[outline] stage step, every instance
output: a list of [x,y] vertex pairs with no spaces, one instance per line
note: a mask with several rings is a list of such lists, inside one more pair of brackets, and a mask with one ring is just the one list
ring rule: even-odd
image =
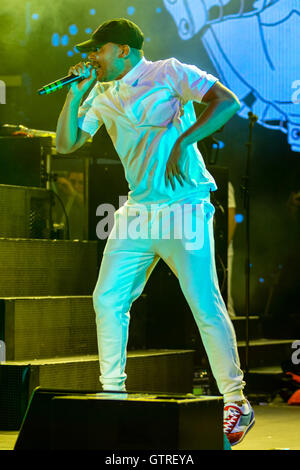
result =
[[0,297],[67,295],[90,295],[94,289],[97,279],[100,257],[97,242],[82,241],[49,240],[27,239],[14,239],[0,238],[0,288]]
[[4,327],[4,334],[1,339],[5,342],[6,350],[6,360],[10,361],[56,357],[97,354],[97,344],[95,315],[92,302],[92,296],[56,296],[51,297],[40,297],[8,298],[0,299],[0,322]]
[[[253,387],[254,381],[251,376],[249,383],[246,379],[247,387],[246,392],[250,391],[265,393],[264,382],[265,378],[270,379],[272,385],[266,387],[267,392],[274,383],[272,375],[277,374],[281,369],[280,367],[283,362],[290,359],[295,349],[292,348],[292,344],[297,340],[291,339],[272,339],[261,338],[249,341],[248,358],[248,367],[253,377],[257,373],[257,387]],[[211,371],[203,345],[202,344],[195,349],[194,385],[196,389],[210,390],[208,393],[217,393],[216,383],[212,376]],[[246,341],[237,341],[238,350],[242,371],[246,370]],[[265,376],[266,370],[268,375],[263,378],[261,374]],[[260,371],[258,375],[257,371]]]
[[[246,336],[246,316],[238,316],[231,318],[231,319],[235,329],[237,339],[240,341],[245,340]],[[249,338],[253,340],[254,339],[258,339],[261,337],[262,333],[262,328],[259,316],[249,316]]]
[[263,367],[253,368],[245,375],[245,379],[247,382],[247,387],[248,395],[253,397],[253,399],[258,398],[258,399],[264,395],[270,399],[274,398],[278,394],[282,387],[282,378],[284,375],[282,368],[279,366],[270,366],[268,367]]
[[[48,388],[101,391],[101,386],[99,380],[99,360],[97,355],[52,358],[26,361],[8,361],[0,365],[0,429],[18,429],[23,416],[31,393],[38,386]],[[193,350],[143,350],[141,351],[129,351],[126,365],[127,381],[127,391],[137,391],[167,393],[191,393],[193,389]]]
[[[21,360],[96,354],[98,353],[96,330],[95,314],[91,295],[87,296],[60,296],[38,297],[12,297],[0,299],[0,323],[2,331],[0,327],[0,340],[4,341],[6,348],[6,360]],[[132,306],[127,350],[136,350],[147,349],[147,321],[149,314],[143,294]],[[166,345],[166,349],[184,349],[182,348],[169,348]]]
[[[291,346],[295,340],[291,339],[284,340],[280,339],[269,339],[259,338],[261,339],[250,340],[249,345],[249,352],[248,356],[249,362],[249,368],[254,369],[254,368],[263,367],[278,366],[285,360],[289,359],[294,351]],[[238,347],[242,368],[245,368],[246,341],[238,341]]]
[[[35,359],[81,355],[97,354],[97,345],[95,315],[91,296],[49,296],[47,297],[12,297],[0,299],[0,322],[3,326],[3,333],[1,339],[6,343],[6,360],[16,360]],[[134,303],[131,310],[130,331],[128,349],[144,349],[148,348],[147,339],[147,324],[150,313],[146,311],[146,300],[142,298],[138,302]],[[245,328],[245,317],[233,319],[238,339],[242,341]],[[249,317],[249,333],[259,329],[258,323],[259,317]]]
[[[279,366],[285,360],[291,357],[293,350],[291,346],[295,339],[271,339],[261,337],[261,324],[259,316],[249,316],[249,368],[265,367],[269,366]],[[189,347],[195,350],[195,372],[209,369],[208,361],[204,347],[195,325],[193,325],[192,331],[183,347]],[[236,334],[241,367],[245,370],[246,364],[246,352],[245,327],[246,317],[234,317],[232,321]],[[176,342],[171,345],[176,347]]]

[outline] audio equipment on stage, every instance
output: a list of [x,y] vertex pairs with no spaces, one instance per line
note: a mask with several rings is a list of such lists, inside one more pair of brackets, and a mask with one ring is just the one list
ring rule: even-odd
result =
[[[13,364],[3,363],[0,366],[0,426],[1,430],[18,430],[27,407],[29,397],[28,393],[30,378],[30,367],[27,363],[19,367],[15,367]],[[1,329],[6,326],[2,323],[3,317],[0,310],[0,327]]]
[[[36,387],[32,393],[25,413],[23,413],[23,418],[17,440],[15,444],[14,450],[51,450],[51,419],[50,410],[51,400],[56,396],[65,396],[69,394],[78,394],[79,392],[75,390],[48,389],[39,387]],[[81,392],[82,394],[89,393],[95,393],[95,390],[88,390],[90,391]]]
[[[0,430],[16,430],[20,428],[28,400],[33,390],[37,387],[60,389],[72,389],[76,394],[88,389],[98,393],[102,390],[99,380],[100,373],[95,331],[91,329],[95,314],[90,309],[88,332],[74,334],[60,350],[54,343],[54,339],[50,337],[49,349],[45,340],[42,345],[37,344],[39,331],[42,338],[48,338],[43,332],[43,327],[38,325],[38,320],[48,315],[53,323],[59,316],[52,313],[47,301],[43,311],[39,314],[38,307],[29,299],[35,310],[32,323],[37,332],[33,340],[33,347],[29,343],[29,331],[32,324],[24,324],[26,310],[22,313],[22,300],[1,300],[0,305],[0,327],[3,319],[7,324],[5,340],[9,359],[0,366]],[[127,377],[126,386],[128,391],[138,390],[153,393],[191,393],[193,389],[193,362],[194,350],[183,350],[149,349],[129,351],[127,357],[126,369]],[[80,323],[84,315],[84,310],[79,321],[76,317],[76,313],[58,305],[59,309],[63,316],[56,330],[57,343],[61,342],[76,328],[80,328]],[[74,348],[73,355],[70,347],[77,337],[81,343]],[[23,333],[25,337],[20,348],[16,341]],[[11,324],[14,320],[16,324],[15,331]],[[83,343],[89,341],[93,342],[92,346]],[[70,328],[64,328],[64,324],[69,324]],[[66,297],[66,303],[70,301],[70,297]],[[95,354],[90,354],[94,346]],[[31,306],[27,304],[27,313]],[[51,299],[53,303],[59,299]],[[71,304],[77,303],[75,298]],[[50,336],[54,333],[53,327]],[[34,349],[36,354],[31,354]],[[68,319],[66,313],[70,313]],[[56,348],[56,356],[53,355]],[[80,348],[82,353],[78,355]]]
[[91,295],[96,282],[99,265],[99,251],[97,242],[54,240],[26,239],[0,238],[0,281],[2,297],[70,295]]
[[0,237],[15,238],[28,238],[32,239],[37,238],[47,239],[51,238],[51,228],[52,224],[51,209],[51,200],[52,196],[51,192],[43,188],[34,188],[23,186],[4,185],[0,184],[0,217],[1,221],[0,230]]
[[33,394],[15,446],[15,450],[154,450],[224,450],[223,432],[223,398],[203,396],[131,392],[127,393],[121,392],[81,392],[43,389],[37,388]]
[[49,138],[33,137],[32,138],[17,136],[19,137],[12,136],[14,137],[0,137],[0,184],[16,185],[34,187],[45,187],[44,174],[46,163],[46,155],[44,149],[44,144],[49,145]]
[[[125,178],[123,166],[120,161],[108,160],[110,159],[92,158],[89,162],[88,193],[88,199],[89,203],[88,212],[88,224],[89,240],[98,240],[96,232],[97,224],[101,219],[96,214],[97,208],[102,204],[111,204],[116,211],[120,206],[120,197],[123,198],[123,205],[127,198],[128,190],[128,184]],[[107,239],[100,240],[100,243],[103,249]]]

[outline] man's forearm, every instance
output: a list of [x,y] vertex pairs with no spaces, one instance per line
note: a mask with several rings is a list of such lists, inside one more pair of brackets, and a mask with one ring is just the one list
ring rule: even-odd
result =
[[209,102],[206,108],[198,118],[196,122],[179,137],[180,142],[187,146],[203,139],[220,129],[240,108],[239,101],[229,100],[214,100]]
[[76,143],[78,131],[78,110],[82,99],[73,98],[68,94],[63,108],[58,119],[56,133],[56,147],[59,153],[68,153],[75,143]]

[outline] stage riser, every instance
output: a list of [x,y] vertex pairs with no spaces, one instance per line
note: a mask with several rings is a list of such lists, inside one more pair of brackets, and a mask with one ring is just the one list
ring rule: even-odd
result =
[[6,361],[71,356],[86,354],[97,354],[97,342],[95,316],[91,296],[83,297],[68,297],[53,297],[18,299],[0,299],[0,319],[4,325],[4,338],[6,349]]
[[[250,342],[248,357],[249,357],[249,368],[265,367],[278,366],[285,360],[289,359],[294,351],[291,346],[292,346],[294,340],[274,340],[270,341],[266,340],[258,344],[253,344],[252,346]],[[246,357],[246,348],[244,344],[238,347],[241,363],[245,369]]]
[[[262,328],[259,317],[254,317],[250,316],[249,319],[249,338],[250,340],[257,339],[262,337]],[[245,317],[240,318],[236,317],[237,318],[232,318],[232,323],[233,323],[236,334],[237,340],[240,341],[245,340],[246,336],[246,321]]]
[[[97,344],[95,314],[92,300],[92,296],[71,296],[65,297],[20,298],[0,299],[0,321],[3,326],[4,334],[2,338],[6,345],[6,361],[18,360],[70,356],[85,354],[97,354]],[[144,349],[148,347],[185,348],[194,348],[201,340],[195,324],[192,333],[184,338],[179,326],[177,330],[177,340],[170,344],[170,335],[166,333],[158,344],[154,339],[155,333],[152,329],[151,312],[147,305],[147,296],[143,296],[132,305],[128,346],[128,350]],[[234,320],[233,321],[238,340],[244,339],[245,320]],[[253,339],[255,331],[259,330],[258,319],[250,319],[250,338]],[[190,312],[182,312],[182,324],[186,322],[185,315],[189,315],[192,322],[194,321]],[[165,311],[164,316],[169,314]]]
[[[18,429],[24,414],[24,409],[33,390],[38,386],[49,388],[102,391],[99,379],[100,372],[98,356],[81,356],[83,357],[63,358],[40,361],[31,364],[21,363],[0,364],[0,429]],[[160,352],[147,350],[138,352],[129,352],[126,366],[127,380],[126,385],[128,391],[137,391],[167,393],[191,393],[193,389],[193,351]]]
[[10,239],[0,239],[0,287],[0,297],[68,295],[90,295],[94,289],[98,273],[99,254],[97,242],[65,241]]
[[[88,354],[97,354],[97,338],[95,316],[93,305],[92,296],[64,296],[60,297],[45,297],[0,299],[0,323],[2,327],[2,333],[0,327],[0,339],[6,343],[6,360],[10,361],[15,360],[36,359],[54,357],[61,357]],[[147,333],[149,312],[147,308],[146,297],[142,294],[138,300],[132,305],[127,348],[129,351],[143,349],[147,349]],[[152,330],[148,335],[152,334]]]
[[[280,364],[285,360],[291,357],[294,350],[291,347],[294,340],[260,340],[251,344],[250,342],[248,354],[248,362],[249,368],[268,367],[281,365]],[[198,343],[199,344],[195,344],[195,360],[196,368],[206,370],[209,366],[203,345]],[[241,366],[244,371],[246,367],[246,348],[245,341],[238,342],[238,350]]]
[[266,396],[273,397],[282,389],[282,380],[283,372],[278,368],[280,372],[268,373],[264,373],[264,368],[262,368],[260,372],[249,372],[246,376],[248,394],[265,394]]

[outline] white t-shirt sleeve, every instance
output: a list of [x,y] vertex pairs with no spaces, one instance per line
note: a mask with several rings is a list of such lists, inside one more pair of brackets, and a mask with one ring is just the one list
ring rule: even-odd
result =
[[175,58],[172,58],[167,61],[167,80],[173,89],[180,95],[182,100],[186,103],[189,101],[201,102],[203,97],[218,79],[218,78],[202,70],[195,65],[184,64]]
[[97,88],[97,84],[91,91],[87,98],[79,108],[78,115],[78,127],[83,130],[89,133],[93,137],[101,126],[103,125],[103,121],[101,117],[101,114],[96,102],[99,95]]

